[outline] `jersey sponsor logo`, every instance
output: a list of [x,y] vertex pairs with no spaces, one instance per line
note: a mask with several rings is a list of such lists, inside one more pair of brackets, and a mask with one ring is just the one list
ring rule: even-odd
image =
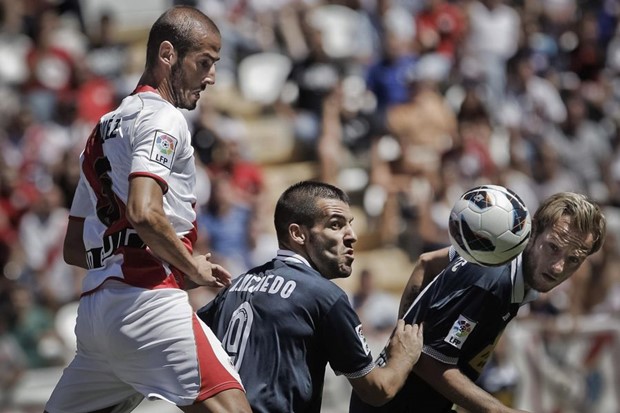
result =
[[463,345],[475,327],[477,323],[469,319],[462,315],[460,315],[456,322],[453,325],[450,331],[443,341],[459,349],[461,349]]
[[362,330],[362,326],[360,323],[355,329],[361,344],[367,356],[368,355],[369,355],[371,350],[370,349],[369,345],[366,338],[365,337]]
[[156,131],[152,149],[150,156],[151,160],[169,169],[171,168],[172,163],[177,146],[177,139],[160,131]]
[[467,262],[464,258],[460,257],[456,260],[456,261],[452,267],[451,271],[453,272],[457,272],[460,268],[467,264]]

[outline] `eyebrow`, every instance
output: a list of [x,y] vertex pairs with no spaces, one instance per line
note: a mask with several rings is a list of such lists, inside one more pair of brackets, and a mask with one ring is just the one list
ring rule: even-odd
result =
[[328,216],[328,220],[339,219],[337,220],[342,220],[348,222],[352,222],[354,219],[353,215],[349,220],[345,215],[339,213],[335,213]]
[[575,251],[573,255],[580,257],[584,256],[587,257],[590,249],[588,248],[580,242],[576,243],[571,241],[567,241],[564,237],[562,237],[557,234],[551,234],[548,239],[549,241],[553,242],[562,248],[571,248]]
[[218,56],[214,56],[208,52],[203,52],[198,55],[199,58],[207,58],[211,59],[214,63],[220,60],[220,57]]

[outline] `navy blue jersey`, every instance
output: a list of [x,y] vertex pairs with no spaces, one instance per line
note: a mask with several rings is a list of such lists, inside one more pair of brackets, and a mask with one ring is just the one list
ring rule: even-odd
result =
[[326,364],[329,363],[335,372],[350,378],[362,377],[370,372],[375,364],[361,329],[361,323],[342,289],[309,266],[302,258],[287,251],[280,251],[277,258],[235,279],[230,287],[218,294],[214,300],[198,311],[199,317],[210,326],[229,354],[238,370],[254,413],[320,412],[321,401]]
[[[457,256],[443,272],[432,281],[429,285],[416,299],[404,317],[406,323],[424,323],[424,340],[423,353],[443,363],[457,366],[461,372],[474,382],[482,371],[506,325],[514,318],[525,299],[524,286],[521,271],[521,256],[506,265],[495,267],[482,267],[468,263],[462,258]],[[417,375],[412,373],[401,390],[393,400],[381,407],[377,408],[366,404],[353,394],[351,400],[350,413],[368,412],[385,412],[393,413],[421,411],[420,406],[425,413],[442,413],[451,411],[453,403],[444,397]],[[385,350],[379,357],[378,364],[385,364]]]

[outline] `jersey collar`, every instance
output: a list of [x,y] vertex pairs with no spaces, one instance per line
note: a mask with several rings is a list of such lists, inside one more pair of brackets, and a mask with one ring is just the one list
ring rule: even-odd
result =
[[521,306],[535,300],[539,295],[539,293],[531,288],[526,291],[525,287],[525,283],[522,270],[522,256],[520,253],[517,258],[511,261],[512,294],[512,298],[511,302],[518,304]]
[[298,254],[292,251],[284,249],[278,249],[276,258],[282,260],[282,261],[295,262],[301,263],[307,265],[308,267],[312,267],[309,263],[305,258]]
[[138,85],[131,94],[133,95],[139,93],[150,92],[158,94],[160,93],[154,88],[150,86],[146,85]]

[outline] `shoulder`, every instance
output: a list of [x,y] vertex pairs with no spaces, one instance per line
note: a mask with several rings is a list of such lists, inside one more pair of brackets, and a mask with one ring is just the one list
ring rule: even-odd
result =
[[143,103],[144,110],[145,114],[152,114],[154,117],[153,121],[167,121],[172,120],[181,121],[185,126],[187,123],[181,111],[155,93],[148,92],[146,93],[141,93],[136,95]]
[[345,291],[332,281],[322,276],[319,272],[305,264],[301,263],[283,261],[275,259],[274,273],[295,280],[300,290],[304,292],[304,297],[312,301],[329,306],[344,297],[348,301],[348,296]]
[[466,261],[461,257],[458,257],[446,268],[445,275],[453,285],[469,285],[474,286],[491,294],[500,297],[510,293],[512,286],[512,282],[516,275],[517,267],[510,262],[501,266],[487,267],[480,266]]
[[163,99],[158,95],[154,93],[141,93],[135,96],[141,103],[141,109],[138,118],[139,120],[138,125],[145,130],[160,130],[177,138],[180,138],[189,135],[189,131],[186,119],[181,111]]

